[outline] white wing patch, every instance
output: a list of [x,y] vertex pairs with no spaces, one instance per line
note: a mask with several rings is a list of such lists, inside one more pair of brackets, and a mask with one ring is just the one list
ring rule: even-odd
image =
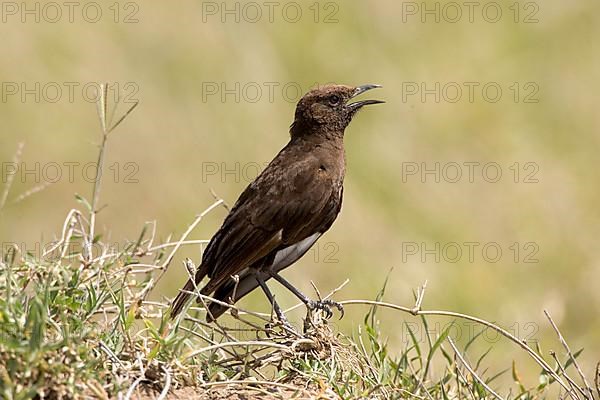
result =
[[271,268],[274,272],[278,272],[296,261],[306,253],[319,238],[323,233],[318,232],[293,245],[287,247],[277,252]]

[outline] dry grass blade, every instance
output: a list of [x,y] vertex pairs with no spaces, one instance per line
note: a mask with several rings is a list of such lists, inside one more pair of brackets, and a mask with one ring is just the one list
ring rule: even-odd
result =
[[232,342],[222,343],[216,345],[210,346],[196,350],[189,354],[183,358],[191,358],[196,356],[204,352],[216,350],[225,347],[241,347],[252,346],[271,347],[277,349],[288,351],[292,352],[294,350],[288,346],[283,345],[276,343],[271,343],[263,341],[236,341]]
[[472,368],[460,352],[450,337],[448,337],[447,340],[453,349],[456,355],[460,360],[461,362],[473,377],[476,380],[491,394],[498,400],[503,400],[503,398],[487,385],[484,380],[480,377],[478,375]]
[[175,255],[179,249],[185,242],[189,235],[202,220],[205,216],[217,207],[222,204],[223,200],[219,200],[214,203],[200,214],[195,219],[188,227],[187,229],[176,244],[171,252],[159,269],[160,271],[158,276],[154,279],[149,282],[144,291],[141,297],[142,300],[145,300],[148,295],[158,282],[163,277],[167,270]]
[[587,399],[593,399],[593,391],[583,372],[566,341],[552,318],[546,309],[544,313],[556,333],[561,344],[565,349],[571,361],[575,367],[579,375],[585,386],[587,392],[581,392]]
[[108,133],[110,133],[119,126],[138,105],[139,103],[137,100],[115,123],[109,128]]
[[48,181],[35,186],[16,197],[14,200],[12,200],[10,204],[13,205],[17,204],[33,195],[38,193],[44,190],[48,187],[52,185],[53,185],[53,183]]
[[[16,165],[20,162],[22,155],[24,146],[24,142],[19,142],[11,163],[16,169],[12,172],[7,170],[7,175],[2,179],[5,179],[4,188],[0,196],[0,214],[7,203],[8,195],[13,184],[17,171]],[[15,198],[11,203],[12,205],[16,204],[33,195],[43,190],[52,184],[51,182],[45,182],[28,190]]]
[[244,385],[242,386],[258,385],[262,385],[266,386],[277,387],[287,389],[293,391],[298,391],[310,396],[312,394],[303,388],[287,384],[269,381],[249,380],[229,380],[231,381],[217,382],[209,382],[202,385],[204,387],[227,386]]
[[[6,203],[7,198],[11,187],[14,181],[14,178],[16,174],[16,169],[15,172],[7,174],[6,180],[2,194],[0,197],[0,211],[2,210]],[[14,164],[18,164],[21,158],[24,146],[24,142],[20,142],[17,146],[17,148],[13,157],[12,162]]]

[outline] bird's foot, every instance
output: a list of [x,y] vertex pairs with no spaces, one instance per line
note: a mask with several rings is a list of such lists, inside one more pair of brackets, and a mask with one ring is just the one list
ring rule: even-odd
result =
[[264,326],[268,333],[268,331],[273,329],[277,327],[281,327],[284,331],[286,331],[290,333],[296,333],[296,329],[290,324],[286,317],[282,314],[283,315],[277,315],[276,319],[273,319]]
[[332,307],[335,307],[340,313],[340,320],[344,315],[344,310],[343,305],[339,303],[332,300],[326,299],[327,300],[311,301],[307,303],[307,307],[311,310],[320,310],[324,312],[326,319],[330,319],[333,315]]

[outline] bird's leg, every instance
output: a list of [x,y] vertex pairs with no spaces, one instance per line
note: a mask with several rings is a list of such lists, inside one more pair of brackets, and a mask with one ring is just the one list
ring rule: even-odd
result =
[[289,290],[305,304],[309,310],[318,309],[324,311],[326,318],[331,318],[333,314],[330,307],[335,307],[339,310],[340,314],[340,320],[344,314],[344,308],[341,304],[329,299],[316,301],[312,300],[305,295],[295,287],[289,282],[277,273],[272,273],[272,277],[284,286]]
[[266,284],[263,278],[260,274],[260,272],[255,273],[255,277],[261,288],[265,294],[273,308],[278,319],[282,324],[289,327],[289,324],[284,314],[267,285]]

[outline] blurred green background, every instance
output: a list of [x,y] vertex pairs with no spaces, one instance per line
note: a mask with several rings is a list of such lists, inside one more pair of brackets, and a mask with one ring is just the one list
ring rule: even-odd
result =
[[[335,298],[373,298],[393,266],[385,300],[410,306],[413,289],[428,280],[424,308],[453,310],[486,318],[527,339],[543,341],[543,348],[561,351],[541,311],[549,310],[574,349],[587,348],[582,358],[588,372],[597,361],[600,302],[597,242],[600,235],[599,136],[597,89],[600,82],[600,4],[596,0],[525,2],[478,2],[471,11],[464,3],[379,1],[240,3],[230,2],[95,3],[94,10],[76,5],[70,22],[69,10],[62,6],[60,18],[42,3],[2,3],[0,75],[2,79],[0,159],[2,163],[2,193],[18,143],[25,142],[15,181],[0,217],[0,243],[19,243],[31,251],[59,235],[66,213],[77,205],[74,193],[90,197],[92,186],[82,166],[96,160],[100,137],[95,105],[83,95],[85,83],[110,82],[126,100],[139,99],[140,105],[109,139],[106,178],[102,186],[98,227],[107,242],[120,243],[135,239],[146,221],[157,220],[159,240],[181,235],[197,214],[213,203],[212,189],[231,205],[262,166],[286,144],[299,88],[304,92],[318,83],[381,84],[385,87],[368,95],[388,102],[361,112],[346,132],[347,172],[344,209],[334,226],[315,249],[284,274],[307,293],[313,293],[309,279],[326,293],[348,278],[350,282]],[[189,248],[181,252],[153,296],[174,296],[185,279],[181,256],[200,260],[200,248]],[[508,367],[512,359],[522,360],[523,370],[535,370],[519,350],[488,335],[495,349],[489,363],[496,369]],[[408,337],[400,322],[414,318],[383,310],[381,328],[397,350]],[[191,235],[195,239],[209,239],[227,213],[221,207],[209,215]],[[348,316],[336,324],[347,333],[366,309],[348,307]],[[245,307],[268,311],[264,296],[257,292],[241,303]],[[296,302],[286,291],[273,283],[275,293],[287,307]],[[497,262],[493,251],[482,253],[484,244],[503,250]],[[43,185],[44,189],[17,202],[20,196]],[[440,178],[420,172],[438,168]],[[465,243],[477,242],[471,258]],[[471,180],[467,163],[477,163]],[[57,163],[62,176],[52,185],[55,176]],[[99,21],[93,23],[98,7],[103,12]],[[458,165],[463,176],[453,183]],[[74,163],[72,180],[66,163]],[[494,103],[498,86],[503,94]],[[474,88],[472,100],[466,82]],[[494,181],[497,168],[503,175]]]

